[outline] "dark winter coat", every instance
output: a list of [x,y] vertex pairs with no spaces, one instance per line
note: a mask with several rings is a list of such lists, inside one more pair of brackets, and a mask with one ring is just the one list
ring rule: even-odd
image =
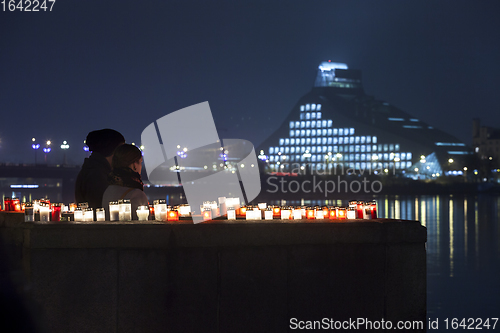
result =
[[93,152],[91,156],[85,159],[82,168],[77,177],[75,185],[75,197],[76,203],[84,202],[88,202],[90,208],[93,208],[94,212],[98,208],[102,207],[102,201],[103,195],[108,185],[108,175],[112,170],[112,169],[109,163],[103,155],[96,152]]

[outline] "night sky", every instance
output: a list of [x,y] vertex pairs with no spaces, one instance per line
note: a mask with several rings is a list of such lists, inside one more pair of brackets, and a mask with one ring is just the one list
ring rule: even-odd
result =
[[[500,86],[500,25],[498,21],[500,1],[262,1],[95,1],[57,0],[51,12],[0,12],[0,162],[33,163],[32,136],[40,142],[51,139],[57,147],[48,155],[49,163],[62,163],[61,151],[58,147],[65,139],[70,144],[69,163],[81,164],[85,156],[83,141],[89,131],[102,128],[113,128],[123,133],[128,142],[139,143],[142,130],[154,120],[176,110],[208,100],[221,138],[247,138],[257,146],[278,127],[301,96],[312,88],[319,62],[327,60],[346,63],[352,69],[362,69],[365,92],[396,106],[425,122],[449,133],[470,144],[472,118],[479,116],[484,124],[500,128],[499,96]],[[38,151],[39,162],[44,154]]]

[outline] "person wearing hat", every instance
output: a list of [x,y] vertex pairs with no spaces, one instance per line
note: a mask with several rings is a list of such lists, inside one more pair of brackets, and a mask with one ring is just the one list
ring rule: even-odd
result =
[[106,214],[109,218],[108,206],[110,201],[117,201],[121,199],[129,199],[131,204],[131,214],[133,221],[138,219],[136,211],[139,206],[149,206],[148,199],[143,189],[143,183],[141,178],[142,164],[143,159],[141,150],[135,146],[130,144],[123,144],[115,149],[112,161],[112,171],[108,177],[108,181],[109,185],[103,194],[102,205],[106,210]]
[[89,207],[96,211],[96,209],[102,207],[102,197],[108,185],[108,175],[112,170],[111,163],[114,150],[119,146],[125,143],[125,139],[122,134],[115,130],[111,129],[100,129],[87,134],[86,143],[92,153],[89,157],[85,159],[81,169],[77,177],[75,185],[75,199],[77,203],[88,202]]

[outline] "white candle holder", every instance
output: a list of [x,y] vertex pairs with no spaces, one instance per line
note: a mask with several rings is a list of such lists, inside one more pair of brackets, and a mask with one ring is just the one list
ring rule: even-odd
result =
[[103,222],[101,221],[105,221],[105,209],[103,208],[97,208],[96,211],[96,221]]

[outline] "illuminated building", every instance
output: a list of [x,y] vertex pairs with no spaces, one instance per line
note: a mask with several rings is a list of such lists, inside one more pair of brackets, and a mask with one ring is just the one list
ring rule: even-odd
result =
[[260,146],[261,153],[259,158],[267,162],[267,172],[294,172],[299,164],[303,170],[307,165],[313,170],[324,172],[338,167],[357,170],[388,170],[416,178],[434,178],[444,175],[463,175],[462,170],[472,150],[453,136],[433,127],[390,104],[365,94],[362,84],[361,71],[348,69],[347,64],[328,62],[323,62],[319,66],[314,86],[310,92],[301,97],[281,126]]
[[473,141],[474,151],[478,157],[482,160],[487,160],[491,161],[492,165],[496,167],[500,166],[500,129],[493,128],[485,126],[480,126],[480,120],[476,118],[473,121]]

